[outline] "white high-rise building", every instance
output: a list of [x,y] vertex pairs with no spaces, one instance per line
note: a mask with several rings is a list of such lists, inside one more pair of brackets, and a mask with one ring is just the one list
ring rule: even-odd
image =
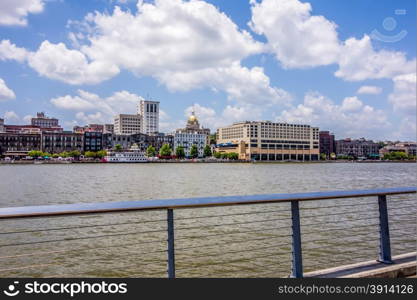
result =
[[120,114],[115,117],[114,122],[114,132],[115,134],[126,135],[138,133],[142,133],[142,119],[140,115],[124,114]]
[[142,133],[147,134],[151,134],[158,133],[159,131],[159,103],[161,102],[155,101],[145,100],[141,100],[139,104],[138,110],[138,114],[141,115],[142,119]]

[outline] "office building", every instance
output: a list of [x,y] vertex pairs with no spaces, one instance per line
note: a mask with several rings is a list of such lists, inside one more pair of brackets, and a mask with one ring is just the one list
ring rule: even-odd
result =
[[138,107],[138,115],[140,115],[142,119],[142,130],[141,132],[145,134],[155,134],[159,132],[159,105],[161,103],[157,101],[141,100]]
[[120,135],[127,135],[134,134],[142,132],[142,119],[140,115],[128,114],[120,114],[115,117],[114,122],[114,133]]
[[38,112],[37,115],[37,117],[31,119],[31,125],[33,126],[37,126],[41,128],[60,128],[59,121],[58,119],[54,118],[47,117],[44,112]]
[[0,118],[0,133],[5,132],[4,123],[4,119]]
[[363,138],[354,140],[347,138],[348,139],[340,140],[336,140],[336,156],[350,156],[354,158],[379,158],[379,144],[369,140]]
[[286,161],[290,160],[297,161],[319,160],[319,129],[308,125],[280,123],[276,123],[268,121],[246,121],[232,124],[233,125],[217,129],[217,139],[216,152],[225,153],[235,152],[239,154],[239,159],[248,160],[275,161]]
[[325,154],[327,158],[330,158],[331,154],[335,154],[336,152],[335,140],[335,136],[328,131],[321,131],[320,130],[319,135],[320,154]]

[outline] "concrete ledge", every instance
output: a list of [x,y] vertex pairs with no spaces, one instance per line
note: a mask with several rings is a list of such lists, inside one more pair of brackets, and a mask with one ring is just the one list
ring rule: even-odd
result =
[[304,274],[304,277],[312,277],[335,278],[339,277],[344,278],[389,278],[408,277],[416,274],[417,265],[416,260],[417,251],[405,254],[396,256],[393,257],[394,264],[387,264],[381,263],[375,260],[369,261],[348,265],[325,269]]

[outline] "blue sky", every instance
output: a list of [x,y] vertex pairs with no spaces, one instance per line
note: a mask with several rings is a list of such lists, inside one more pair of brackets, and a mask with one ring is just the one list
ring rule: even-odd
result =
[[135,104],[143,97],[161,101],[161,129],[167,132],[183,126],[187,115],[194,109],[203,126],[213,129],[242,120],[264,120],[306,123],[334,132],[338,138],[363,137],[378,140],[416,140],[416,3],[412,0],[336,0],[276,0],[194,1],[172,0],[141,1],[125,0],[5,0],[0,2],[0,115],[9,123],[26,123],[39,110],[58,118],[66,129],[87,123],[110,122],[115,113],[136,113]]

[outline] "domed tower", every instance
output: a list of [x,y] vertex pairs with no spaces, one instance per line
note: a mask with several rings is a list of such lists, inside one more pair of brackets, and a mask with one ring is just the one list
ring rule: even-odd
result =
[[198,120],[196,116],[194,111],[192,111],[192,113],[190,117],[189,117],[187,122],[186,129],[187,130],[193,131],[194,130],[196,131],[200,129],[200,125]]

